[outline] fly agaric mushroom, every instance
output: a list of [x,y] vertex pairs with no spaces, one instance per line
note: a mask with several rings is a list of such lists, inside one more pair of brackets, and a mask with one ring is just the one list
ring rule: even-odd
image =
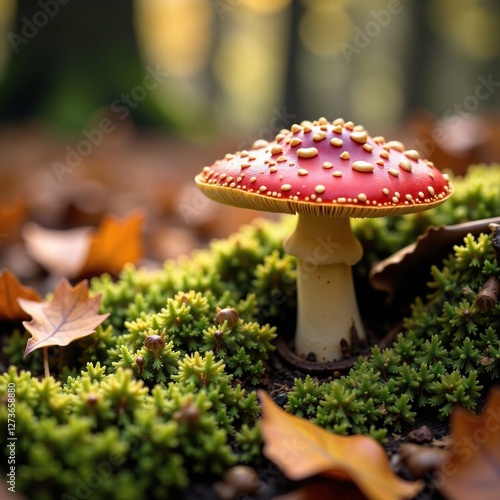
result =
[[280,131],[272,142],[257,140],[250,151],[239,151],[205,167],[195,180],[204,194],[220,203],[263,211],[298,214],[297,228],[284,242],[284,249],[297,258],[297,278],[298,304],[295,351],[302,358],[313,352],[317,361],[329,361],[343,357],[341,347],[350,336],[351,327],[355,329],[361,339],[366,337],[357,304],[351,268],[362,257],[362,247],[351,231],[350,218],[376,217],[424,211],[440,204],[452,195],[453,189],[446,174],[442,174],[430,161],[421,159],[417,150],[407,150],[400,141],[386,142],[382,136],[370,137],[364,127],[339,118],[331,122],[321,118],[315,122],[305,121]]

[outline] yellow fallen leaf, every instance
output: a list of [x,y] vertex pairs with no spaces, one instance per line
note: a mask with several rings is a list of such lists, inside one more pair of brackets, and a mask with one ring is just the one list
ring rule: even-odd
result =
[[300,480],[319,474],[345,481],[352,481],[371,500],[396,500],[413,497],[419,492],[423,485],[420,481],[414,482],[405,481],[396,476],[390,466],[386,452],[380,444],[369,436],[341,436],[328,432],[309,421],[289,414],[277,406],[265,391],[258,391],[263,410],[261,429],[264,440],[264,454],[278,466],[289,479]]

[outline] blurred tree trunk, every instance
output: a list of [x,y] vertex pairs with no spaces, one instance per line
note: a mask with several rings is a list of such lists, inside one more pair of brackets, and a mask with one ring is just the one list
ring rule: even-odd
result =
[[[8,36],[13,50],[6,69],[6,77],[0,86],[0,119],[7,120],[40,117],[58,127],[70,131],[80,131],[90,115],[101,106],[108,106],[141,83],[147,70],[140,57],[135,38],[133,15],[133,0],[72,0],[63,5],[57,0],[45,0],[37,3],[32,0],[18,0],[17,12],[13,30]],[[149,98],[145,98],[144,103],[129,110],[136,122],[158,122],[160,118]]]
[[299,74],[300,46],[300,41],[298,29],[299,23],[304,11],[303,3],[299,0],[292,0],[290,7],[290,21],[289,38],[287,58],[286,81],[286,85],[284,99],[285,106],[288,113],[293,114],[297,116],[297,121],[300,121],[304,116],[302,106],[303,101],[300,95]]
[[429,0],[419,0],[419,2],[413,2],[410,7],[411,9],[412,28],[408,35],[407,43],[409,47],[409,51],[404,70],[405,76],[405,91],[403,94],[405,97],[404,109],[409,110],[426,106],[427,74],[434,49],[437,42],[435,34],[429,29],[427,16]]

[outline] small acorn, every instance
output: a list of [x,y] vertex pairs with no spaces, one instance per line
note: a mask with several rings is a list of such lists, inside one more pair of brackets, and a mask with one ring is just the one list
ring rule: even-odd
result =
[[476,296],[475,303],[482,312],[489,312],[496,305],[498,301],[498,297],[500,293],[500,283],[495,276],[491,276],[483,285],[481,289]]
[[218,307],[215,318],[215,324],[218,326],[222,325],[226,321],[229,328],[231,328],[236,325],[240,318],[236,310],[230,307],[227,307],[222,309]]
[[86,401],[88,405],[92,407],[96,405],[97,404],[99,400],[99,396],[97,394],[93,393],[89,393],[86,397]]
[[224,482],[234,488],[236,492],[254,495],[259,491],[260,485],[260,480],[255,470],[249,466],[241,465],[236,465],[227,470],[224,475]]
[[217,352],[221,350],[222,346],[222,341],[224,334],[222,331],[218,330],[216,330],[213,334],[216,344],[216,350]]
[[464,319],[467,321],[465,322],[469,322],[471,318],[471,313],[469,309],[464,309],[463,313]]
[[200,413],[198,407],[190,401],[187,401],[180,409],[173,414],[173,419],[178,422],[182,422],[187,424],[191,426],[196,425],[199,421],[200,417]]
[[85,398],[85,402],[86,402],[89,409],[90,414],[94,414],[95,413],[95,409],[99,401],[99,395],[95,393],[89,393]]
[[441,468],[444,462],[450,458],[450,452],[445,450],[434,447],[423,446],[410,443],[405,443],[399,447],[399,456],[401,460],[413,477],[417,479],[424,478],[426,474],[431,473]]
[[165,340],[163,335],[158,335],[148,335],[144,341],[144,345],[147,349],[151,350],[154,354],[155,358],[159,358],[159,351],[165,347]]
[[142,375],[143,368],[145,364],[145,360],[144,357],[140,356],[138,356],[135,358],[135,362],[138,367],[139,371],[139,376]]

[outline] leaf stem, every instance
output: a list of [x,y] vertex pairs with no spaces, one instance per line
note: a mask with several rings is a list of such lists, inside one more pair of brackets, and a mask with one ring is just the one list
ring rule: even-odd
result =
[[49,362],[49,351],[47,346],[45,347],[43,347],[43,357],[44,373],[44,377],[46,378],[50,377]]

